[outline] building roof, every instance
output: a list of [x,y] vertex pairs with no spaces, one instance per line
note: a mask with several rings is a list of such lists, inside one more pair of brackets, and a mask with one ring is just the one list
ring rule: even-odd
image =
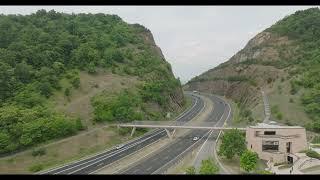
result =
[[289,128],[304,128],[300,126],[285,126],[274,124],[258,123],[257,125],[253,126],[248,126],[251,128],[258,128],[262,129],[267,128],[286,128],[284,129]]

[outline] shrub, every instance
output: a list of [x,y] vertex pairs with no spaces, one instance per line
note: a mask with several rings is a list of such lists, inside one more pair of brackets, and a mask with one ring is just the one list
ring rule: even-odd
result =
[[71,85],[72,83],[73,87],[78,88],[80,87],[80,78],[79,77],[74,77],[71,81]]
[[289,100],[290,103],[293,103],[294,101],[291,97]]
[[41,164],[34,164],[36,165],[32,165],[29,169],[29,171],[33,172],[37,172],[42,170],[43,169],[43,165]]
[[214,174],[218,173],[219,169],[217,165],[216,165],[212,159],[208,159],[206,160],[202,160],[199,172],[199,174]]
[[306,155],[309,157],[313,158],[320,159],[320,154],[313,150],[310,150],[310,149],[306,151]]
[[282,120],[283,116],[282,113],[278,112],[276,115],[276,118],[280,120]]
[[196,174],[196,170],[194,166],[190,166],[192,167],[188,167],[186,170],[186,174]]
[[67,98],[68,97],[71,95],[70,88],[66,88],[64,92],[64,94]]
[[241,155],[240,160],[240,167],[246,171],[249,172],[255,169],[257,165],[258,158],[258,154],[255,152],[248,150],[244,151]]
[[254,173],[259,174],[274,174],[272,172],[265,170],[258,170]]
[[32,156],[35,156],[33,157],[37,156],[41,156],[46,154],[46,149],[44,148],[40,148],[38,149],[34,149],[32,152]]
[[316,136],[312,139],[312,143],[319,144],[320,142],[320,136]]

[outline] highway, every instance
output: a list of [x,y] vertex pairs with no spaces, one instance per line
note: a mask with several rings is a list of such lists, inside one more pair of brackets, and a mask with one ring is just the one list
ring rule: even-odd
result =
[[[152,143],[161,139],[162,137],[167,136],[165,130],[161,129],[157,129],[149,133],[148,133],[141,137],[126,143],[121,149],[112,148],[112,149],[92,156],[75,162],[52,169],[39,173],[41,174],[89,174],[101,168],[118,160],[135,152]],[[199,96],[190,94],[191,93],[186,93],[186,95],[192,97],[192,103],[191,107],[176,118],[177,121],[184,122],[190,121],[193,118],[198,114],[199,114],[204,107],[204,102]],[[198,135],[197,133],[193,135]]]
[[[167,169],[162,169],[167,165],[173,161],[178,156],[185,151],[190,147],[194,148],[197,146],[192,146],[197,142],[192,140],[196,135],[200,139],[197,141],[203,141],[197,144],[202,144],[206,139],[209,134],[209,130],[204,130],[198,129],[189,131],[191,132],[182,137],[176,138],[175,142],[171,143],[166,147],[154,153],[149,157],[136,164],[131,167],[120,172],[122,174],[160,174]],[[226,104],[223,100],[215,96],[210,95],[206,95],[214,104],[214,109],[205,121],[210,122],[216,122],[215,126],[219,126],[219,127],[223,126],[224,122],[229,118],[231,113],[230,106]],[[214,131],[214,135],[211,137],[216,138],[219,131]]]

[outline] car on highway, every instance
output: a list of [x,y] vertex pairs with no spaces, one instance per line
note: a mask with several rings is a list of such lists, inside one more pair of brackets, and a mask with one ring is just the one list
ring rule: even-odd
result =
[[125,146],[123,144],[119,144],[121,145],[116,146],[116,149],[120,149]]
[[193,140],[193,141],[197,141],[199,138],[198,137],[194,137]]

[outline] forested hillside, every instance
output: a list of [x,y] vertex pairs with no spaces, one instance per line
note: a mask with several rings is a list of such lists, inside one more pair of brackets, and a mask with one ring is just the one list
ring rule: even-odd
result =
[[[170,64],[166,62],[160,50],[155,44],[151,32],[142,26],[137,24],[130,25],[121,20],[117,15],[93,14],[67,14],[50,11],[40,10],[30,15],[0,15],[0,153],[10,152],[50,140],[74,134],[78,131],[86,128],[83,124],[81,119],[68,116],[52,108],[52,97],[55,92],[62,92],[67,99],[79,87],[81,80],[78,72],[86,72],[93,75],[102,70],[107,70],[114,74],[137,77],[139,82],[133,89],[129,88],[116,93],[103,92],[92,98],[92,105],[95,113],[92,121],[101,122],[106,122],[156,119],[161,120],[167,112],[174,111],[185,103],[179,80],[174,77]],[[159,110],[155,112],[146,108],[148,103],[157,105]],[[64,86],[61,80],[67,81],[72,86]]]

